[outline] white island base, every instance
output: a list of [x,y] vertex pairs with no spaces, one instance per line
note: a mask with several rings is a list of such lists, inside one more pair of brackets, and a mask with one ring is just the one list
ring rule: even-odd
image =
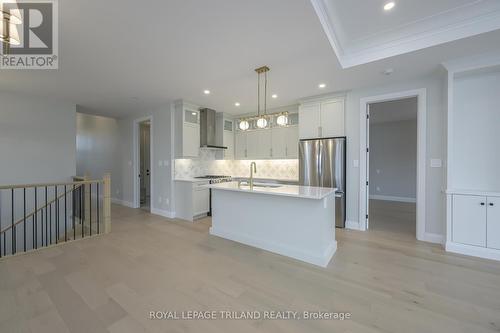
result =
[[275,189],[271,194],[263,191],[236,190],[227,184],[211,185],[212,191],[212,226],[210,230],[210,234],[290,257],[319,266],[326,267],[337,249],[337,243],[335,239],[335,199],[334,192],[314,198],[290,194],[291,190],[281,195]]

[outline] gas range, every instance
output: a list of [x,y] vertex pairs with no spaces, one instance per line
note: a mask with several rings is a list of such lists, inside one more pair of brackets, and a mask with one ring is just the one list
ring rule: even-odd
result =
[[231,180],[231,176],[221,175],[204,175],[206,176],[201,176],[195,177],[193,178],[200,179],[208,179],[210,184],[214,184],[226,182],[230,182]]

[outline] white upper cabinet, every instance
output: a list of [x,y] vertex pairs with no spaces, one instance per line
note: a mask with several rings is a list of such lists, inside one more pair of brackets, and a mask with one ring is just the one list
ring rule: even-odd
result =
[[175,158],[185,158],[198,157],[199,155],[200,141],[200,116],[199,107],[179,100],[175,105],[175,112],[174,116],[175,128]]
[[285,153],[286,158],[294,159],[298,158],[299,136],[299,130],[298,126],[291,126],[293,127],[288,127],[286,133],[286,155]]
[[344,98],[334,98],[336,99],[323,100],[315,102],[309,102],[302,104],[299,108],[299,135],[300,139],[306,139],[326,137],[336,137],[345,135],[344,124],[344,116],[345,112],[344,107]]
[[235,139],[234,132],[234,120],[226,117],[224,113],[217,113],[216,118],[216,142],[218,146],[228,147],[227,149],[221,150],[216,154],[217,159],[224,159],[229,160],[234,158],[234,143]]
[[316,104],[302,105],[299,108],[299,134],[301,139],[310,138],[316,138],[321,136],[320,131],[321,122],[320,119],[321,107],[320,102]]
[[262,130],[258,131],[255,132],[258,132],[257,136],[258,144],[257,149],[258,153],[257,154],[257,158],[262,159],[267,159],[272,158],[272,131],[270,130]]
[[321,121],[321,137],[336,137],[345,135],[344,128],[344,100],[333,100],[321,104],[321,111],[320,115]]
[[299,139],[298,134],[298,126],[290,126],[292,127],[276,128],[272,128],[272,158],[279,159],[287,159],[298,158],[298,143]]
[[247,156],[247,132],[237,131],[235,134],[235,159],[245,159]]
[[282,158],[286,158],[287,138],[287,128],[273,128],[271,132],[272,132],[272,157],[278,159]]

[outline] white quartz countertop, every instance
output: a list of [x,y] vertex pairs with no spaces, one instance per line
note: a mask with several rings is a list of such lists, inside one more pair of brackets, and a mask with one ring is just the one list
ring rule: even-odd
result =
[[265,186],[265,183],[254,183],[254,187],[251,191],[248,185],[241,185],[240,187],[238,182],[227,182],[223,183],[205,185],[209,188],[220,190],[243,192],[268,195],[272,195],[293,197],[319,200],[331,195],[335,195],[336,188],[328,188],[307,186],[291,185],[268,184],[272,186]]

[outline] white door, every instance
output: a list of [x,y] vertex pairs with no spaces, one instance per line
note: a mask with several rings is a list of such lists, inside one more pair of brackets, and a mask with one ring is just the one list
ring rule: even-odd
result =
[[235,135],[235,148],[234,146],[235,152],[235,158],[238,159],[244,159],[246,158],[247,134],[246,132],[236,132]]
[[274,128],[271,130],[272,134],[272,157],[276,159],[285,158],[287,157],[287,136],[288,128]]
[[369,150],[370,144],[370,139],[369,141],[370,135],[370,106],[371,105],[367,104],[366,119],[366,148],[367,146],[366,153],[366,195],[365,197],[366,213],[365,217],[366,221],[366,227],[367,231],[369,228],[369,191],[370,191],[369,187],[370,163],[369,164],[370,158],[370,148]]
[[321,127],[322,137],[333,137],[344,136],[344,104],[343,100],[337,100],[325,102],[321,104]]
[[246,157],[249,159],[254,159],[259,158],[259,132],[261,131],[248,131],[246,135]]
[[500,197],[488,197],[487,202],[487,248],[500,249]]
[[185,123],[183,126],[183,157],[198,157],[199,153],[200,143],[200,129],[199,125],[193,125]]
[[301,105],[299,109],[299,134],[301,139],[306,139],[317,138],[321,136],[320,129],[320,105],[318,102],[317,104]]
[[257,146],[258,155],[257,153],[258,158],[266,159],[272,157],[272,131],[268,129],[265,130],[255,131],[259,134],[257,135],[258,139],[258,148]]
[[486,243],[487,226],[486,225],[487,218],[486,197],[480,196],[458,195],[453,195],[452,237],[454,242],[470,245],[485,247]]
[[288,127],[286,133],[286,158],[298,158],[299,136],[299,130],[297,126],[291,126],[293,127]]

